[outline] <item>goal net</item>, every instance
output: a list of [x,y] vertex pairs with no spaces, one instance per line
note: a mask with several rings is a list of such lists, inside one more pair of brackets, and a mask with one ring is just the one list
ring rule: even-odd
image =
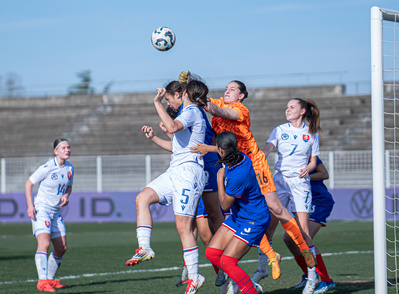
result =
[[399,198],[397,194],[399,187],[399,135],[399,110],[399,11],[374,7],[371,10],[371,66],[372,86],[371,90],[372,106],[372,138],[373,160],[373,198],[374,228],[374,259],[375,293],[388,293],[388,289],[393,292],[399,293],[399,249]]

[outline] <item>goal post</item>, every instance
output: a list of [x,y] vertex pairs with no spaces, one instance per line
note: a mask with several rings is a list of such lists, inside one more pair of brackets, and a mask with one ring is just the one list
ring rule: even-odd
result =
[[[390,141],[386,147],[385,134],[386,127],[384,123],[385,117],[384,105],[387,105],[385,98],[385,87],[388,82],[393,88],[393,105],[395,105],[396,94],[395,90],[399,82],[395,80],[399,69],[399,11],[390,10],[377,7],[371,7],[371,81],[372,130],[373,178],[373,212],[374,218],[373,222],[374,236],[374,263],[375,293],[387,293],[388,287],[388,282],[387,274],[390,270],[387,264],[387,242],[391,241],[387,237],[386,203],[387,199],[386,190],[386,176],[390,176],[391,172],[387,170],[389,162],[385,156],[385,149],[396,148],[396,140],[395,133],[390,132],[389,135],[392,133],[394,140]],[[398,293],[398,280],[397,267],[395,267],[394,272],[395,283],[390,282],[391,285],[396,287],[396,293]],[[396,210],[392,213],[394,224],[392,227],[396,230]],[[396,253],[396,238],[394,238],[395,247],[394,264],[397,262]],[[385,35],[386,28],[388,28],[389,34]],[[389,109],[389,111],[395,113],[394,109]],[[396,204],[396,198],[392,201]],[[389,22],[389,26],[384,25]],[[395,157],[395,149],[393,155]],[[395,182],[393,186],[395,190]]]

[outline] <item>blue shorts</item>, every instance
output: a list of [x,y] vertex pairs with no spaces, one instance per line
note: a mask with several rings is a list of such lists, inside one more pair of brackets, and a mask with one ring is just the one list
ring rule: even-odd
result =
[[[196,218],[207,218],[208,216],[207,212],[206,211],[202,196],[201,197],[198,205]],[[227,211],[225,211],[222,209],[221,208],[222,214],[225,216],[227,216],[231,215],[231,210]]]
[[209,192],[218,191],[217,178],[217,173],[220,167],[220,165],[215,166],[216,162],[212,161],[210,162],[205,162],[204,165],[205,179],[205,183],[204,192]]
[[332,211],[333,207],[333,203],[332,205],[320,205],[319,200],[312,201],[312,202],[310,210],[309,220],[314,222],[319,223],[323,226],[326,226],[326,220],[330,215]]
[[245,243],[250,246],[259,248],[260,243],[268,228],[271,220],[269,216],[266,222],[256,223],[253,221],[241,219],[238,219],[232,216],[230,216],[224,221],[222,225],[227,228],[234,232],[234,236]]

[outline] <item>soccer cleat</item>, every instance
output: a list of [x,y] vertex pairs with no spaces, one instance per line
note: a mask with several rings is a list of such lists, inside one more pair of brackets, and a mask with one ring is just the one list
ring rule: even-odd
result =
[[235,283],[233,281],[229,276],[227,280],[221,287],[220,294],[233,294],[234,292],[234,287]]
[[268,272],[266,268],[265,271],[260,271],[262,270],[257,269],[254,274],[252,278],[251,279],[253,282],[258,283],[260,280],[265,278],[268,277]]
[[[295,287],[296,289],[303,288],[306,284],[307,278],[308,278],[307,274],[303,274],[301,280],[301,282],[297,285]],[[317,280],[319,279],[319,275],[316,273]]]
[[50,292],[56,292],[56,290],[49,284],[48,280],[42,279],[40,279],[37,284],[37,288],[39,291]]
[[335,288],[335,284],[333,280],[329,281],[322,281],[317,285],[316,290],[312,293],[316,294],[319,294],[326,293],[331,290]]
[[301,252],[306,262],[307,267],[312,268],[315,266],[316,266],[317,263],[311,250],[305,250]]
[[191,279],[188,279],[188,283],[185,294],[193,294],[197,293],[197,292],[205,283],[205,279],[202,275],[198,274],[197,282],[195,282]]
[[228,277],[226,273],[221,269],[219,269],[217,277],[215,281],[215,285],[219,287],[220,286],[221,286],[227,281]]
[[188,270],[186,266],[184,266],[182,270],[182,272],[180,276],[178,281],[177,281],[175,285],[177,286],[175,287],[183,286],[183,284],[187,284],[188,282]]
[[301,282],[297,285],[295,287],[296,289],[301,288],[302,288],[306,285],[307,277],[308,277],[307,274],[303,274],[301,280]]
[[263,293],[263,289],[261,285],[253,281],[252,280],[253,284],[253,285],[255,289],[258,294],[261,293]]
[[48,280],[48,282],[50,285],[51,286],[56,289],[59,289],[66,288],[66,286],[61,284],[60,283],[60,279],[56,279],[58,280]]
[[136,252],[131,259],[127,260],[125,264],[128,266],[133,266],[142,262],[145,261],[153,259],[155,257],[155,253],[151,248],[147,249],[142,249],[144,248],[140,247],[134,252]]
[[276,253],[276,257],[269,260],[268,266],[269,264],[272,268],[272,277],[275,281],[276,280],[281,276],[281,270],[279,264],[281,261],[281,255],[278,253]]
[[318,281],[317,279],[313,280],[312,280],[308,278],[305,280],[307,280],[306,284],[303,290],[302,294],[313,294],[316,287]]

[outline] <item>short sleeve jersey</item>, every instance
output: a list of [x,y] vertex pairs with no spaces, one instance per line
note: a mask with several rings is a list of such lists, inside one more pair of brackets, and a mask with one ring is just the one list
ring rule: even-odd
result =
[[277,149],[278,159],[275,166],[276,170],[285,176],[290,177],[299,176],[300,170],[306,167],[309,161],[310,156],[316,156],[320,154],[319,147],[319,137],[318,133],[310,134],[308,126],[304,124],[299,128],[293,127],[290,123],[286,123],[279,126],[274,129],[267,141],[267,143],[272,143]]
[[225,193],[228,195],[236,198],[231,209],[232,211],[232,217],[237,218],[254,221],[261,220],[268,216],[268,207],[264,197],[261,192],[250,158],[244,154],[244,158],[237,164],[231,167],[225,167]]
[[180,115],[175,119],[182,123],[184,128],[181,130],[173,134],[172,141],[173,146],[171,159],[170,166],[174,166],[179,165],[186,162],[195,162],[203,166],[204,164],[202,158],[199,158],[199,153],[192,153],[189,149],[200,144],[204,144],[206,126],[205,121],[199,108],[195,105],[189,105],[182,110]]
[[55,157],[43,165],[40,166],[29,178],[34,185],[39,183],[39,189],[34,201],[35,205],[35,208],[43,208],[52,211],[60,210],[60,200],[62,195],[65,194],[67,187],[73,185],[74,167],[67,160],[63,166],[59,166]]
[[[331,194],[328,190],[323,181],[323,180],[319,181],[310,181],[312,193],[312,202],[315,201],[319,201],[321,202],[316,205],[321,206],[325,206],[329,207],[335,203]],[[321,162],[322,163],[321,159],[317,156],[317,164],[318,166]],[[315,172],[315,171],[310,172],[310,174],[316,173]]]
[[224,119],[219,117],[214,116],[212,119],[212,127],[217,135],[224,131],[228,131],[233,132],[236,136],[238,140],[238,146],[239,150],[248,155],[252,153],[252,154],[256,154],[259,150],[258,146],[250,129],[251,124],[249,111],[243,103],[239,102],[228,104],[224,104],[224,96],[219,99],[210,98],[211,102],[217,106],[221,108],[227,108],[236,110],[239,115],[239,119],[237,120]]

